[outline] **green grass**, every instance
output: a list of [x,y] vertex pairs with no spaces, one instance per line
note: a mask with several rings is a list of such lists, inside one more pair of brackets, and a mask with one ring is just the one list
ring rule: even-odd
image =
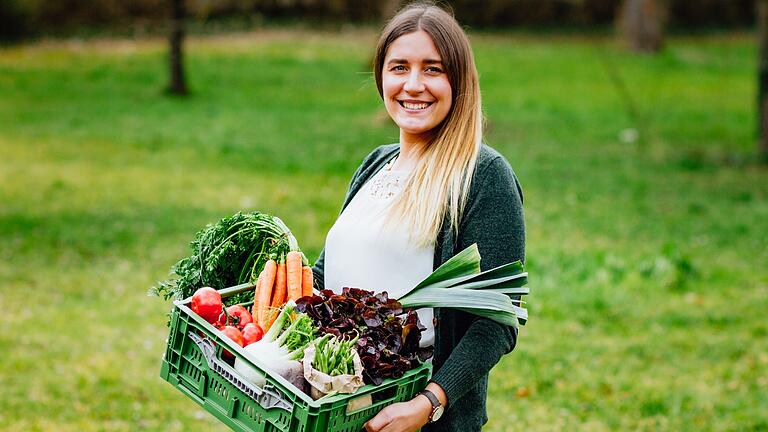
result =
[[[164,97],[165,63],[163,41],[50,42],[0,49],[0,385],[0,426],[9,431],[225,430],[217,421],[158,377],[168,304],[144,294],[187,251],[187,243],[202,225],[237,211],[255,209],[279,215],[294,231],[309,257],[316,256],[337,213],[353,170],[372,147],[397,140],[397,132],[387,119],[366,66],[375,40],[374,33],[271,32],[189,40],[188,72],[194,95],[186,100]],[[768,431],[768,170],[754,163],[755,46],[749,35],[673,38],[658,57],[627,54],[607,39],[493,33],[473,35],[488,121],[487,141],[509,158],[524,186],[531,280],[530,319],[515,350],[491,372],[488,431],[531,430]],[[605,65],[612,65],[627,87],[641,117],[631,119]],[[639,141],[623,142],[618,136],[626,128],[639,128]]]

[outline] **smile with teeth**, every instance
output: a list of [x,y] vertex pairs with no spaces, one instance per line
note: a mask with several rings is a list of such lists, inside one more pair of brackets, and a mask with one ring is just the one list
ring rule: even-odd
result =
[[417,103],[413,103],[405,101],[397,101],[401,104],[400,105],[407,109],[412,110],[421,110],[426,109],[429,105],[430,107],[431,103],[423,102]]

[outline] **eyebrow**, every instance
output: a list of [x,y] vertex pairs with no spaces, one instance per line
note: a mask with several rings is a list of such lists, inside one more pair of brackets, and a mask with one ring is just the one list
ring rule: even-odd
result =
[[[395,58],[388,61],[387,64],[408,64],[409,62],[405,59],[399,59]],[[442,60],[432,59],[426,59],[421,63],[428,64],[442,64]]]

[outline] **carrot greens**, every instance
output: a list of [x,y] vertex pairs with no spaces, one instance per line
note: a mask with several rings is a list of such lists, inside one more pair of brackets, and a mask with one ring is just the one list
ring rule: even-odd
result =
[[[279,262],[291,251],[299,251],[297,241],[285,224],[277,217],[257,212],[244,213],[238,212],[232,216],[223,218],[214,224],[209,224],[195,235],[191,243],[192,254],[180,260],[172,266],[170,279],[158,283],[148,292],[153,295],[161,296],[165,299],[181,299],[189,297],[200,287],[209,286],[218,289],[255,281],[269,259],[274,259]],[[230,300],[237,302],[246,302],[252,300],[253,292],[247,291]],[[302,260],[306,260],[302,253]]]

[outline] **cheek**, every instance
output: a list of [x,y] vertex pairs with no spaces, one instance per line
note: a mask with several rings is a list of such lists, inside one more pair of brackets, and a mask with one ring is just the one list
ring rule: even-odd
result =
[[434,91],[440,95],[439,97],[450,106],[452,99],[452,89],[448,80],[444,79],[438,82],[434,88]]
[[437,98],[440,101],[437,109],[435,113],[441,122],[445,118],[450,111],[453,103],[452,100],[452,89],[447,79],[434,82],[430,90],[433,96]]
[[390,76],[384,75],[382,78],[382,91],[384,99],[386,100],[398,94],[400,90],[400,85],[399,80],[395,79]]

